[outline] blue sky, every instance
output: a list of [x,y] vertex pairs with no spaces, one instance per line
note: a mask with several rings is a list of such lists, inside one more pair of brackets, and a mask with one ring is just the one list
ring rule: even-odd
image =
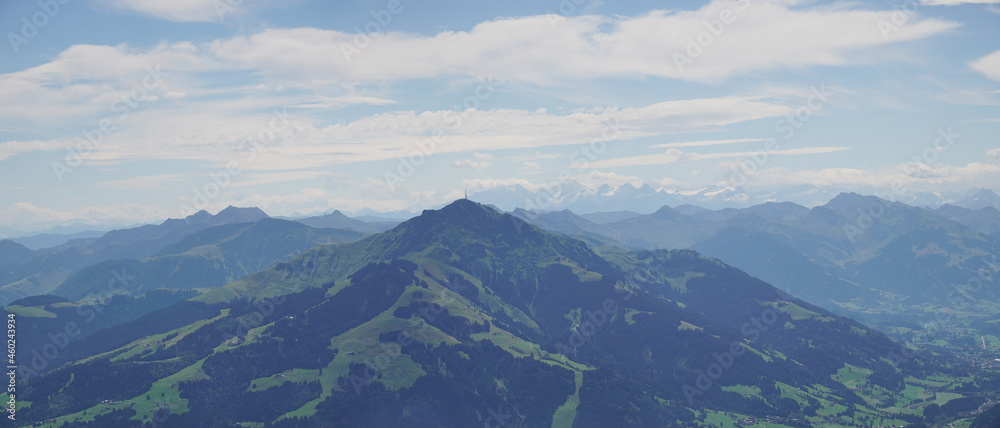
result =
[[228,205],[258,206],[273,215],[370,208],[380,212],[431,207],[471,192],[518,184],[531,189],[571,179],[589,186],[645,183],[668,192],[739,185],[751,193],[801,183],[874,193],[899,183],[909,192],[942,192],[1000,185],[1000,0],[949,0],[850,2],[767,0],[692,2],[513,1],[127,0],[47,0],[0,3],[0,188],[0,234],[18,234],[70,223],[140,223],[182,216],[201,208],[214,212]]

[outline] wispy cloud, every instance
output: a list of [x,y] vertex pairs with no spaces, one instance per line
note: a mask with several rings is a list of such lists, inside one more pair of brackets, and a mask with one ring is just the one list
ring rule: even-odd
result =
[[141,190],[145,191],[152,190],[163,189],[168,187],[168,183],[171,183],[184,180],[186,176],[175,174],[163,174],[161,175],[155,175],[132,177],[124,179],[109,181],[102,183],[101,187],[105,189],[120,190]]
[[463,159],[453,162],[452,167],[459,169],[469,169],[481,172],[493,166],[492,162],[493,156],[488,154],[477,153],[470,159]]
[[[616,158],[598,161],[587,164],[573,165],[572,168],[607,168],[631,166],[658,165],[670,164],[683,161],[692,161],[747,157],[759,155],[759,152],[734,152],[702,154],[698,153],[687,153],[671,148],[664,153]],[[788,149],[769,151],[768,155],[793,156],[831,153],[849,150],[849,147],[819,147]]]
[[328,171],[285,171],[281,172],[251,172],[234,179],[231,185],[235,187],[259,186],[262,185],[286,182],[306,180],[327,176],[332,173]]
[[254,1],[241,0],[97,0],[98,4],[113,9],[132,12],[173,22],[217,22],[222,20],[227,14],[231,14],[242,8],[249,6]]
[[481,23],[469,31],[449,31],[430,36],[396,32],[374,33],[365,49],[353,56],[344,54],[343,46],[352,46],[354,34],[311,28],[269,29],[252,35],[214,41],[207,48],[215,57],[274,76],[327,79],[336,78],[359,82],[442,77],[496,75],[498,79],[544,84],[576,79],[654,77],[707,82],[720,81],[739,74],[790,67],[851,65],[856,59],[851,53],[874,47],[922,39],[959,26],[956,22],[927,18],[905,23],[889,38],[883,37],[876,23],[890,19],[894,10],[874,10],[842,8],[801,8],[798,1],[759,1],[742,11],[716,40],[688,65],[680,67],[673,53],[685,55],[691,39],[705,30],[705,22],[717,20],[723,11],[740,9],[737,1],[716,0],[695,11],[653,11],[636,16],[603,17],[591,15],[563,18],[554,31],[551,16],[534,16],[502,19]]
[[700,147],[723,145],[736,144],[750,142],[763,142],[767,139],[755,138],[749,139],[739,139],[717,140],[707,140],[683,142],[658,144],[650,147],[655,149],[666,148]]
[[927,5],[936,5],[953,6],[965,4],[1000,4],[1000,0],[922,0],[921,3]]
[[996,81],[1000,81],[1000,49],[990,54],[971,63],[970,66],[977,71],[989,78]]

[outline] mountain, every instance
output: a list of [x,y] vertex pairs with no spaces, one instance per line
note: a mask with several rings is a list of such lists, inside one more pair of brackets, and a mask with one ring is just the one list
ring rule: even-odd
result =
[[615,211],[613,212],[597,212],[580,215],[585,219],[597,224],[613,223],[642,215],[632,211]]
[[7,266],[7,265],[24,263],[32,259],[36,254],[34,251],[12,240],[5,239],[0,241],[0,267]]
[[717,225],[699,216],[689,216],[669,207],[665,206],[651,214],[644,215],[627,219],[606,225],[611,229],[628,237],[625,243],[640,248],[652,248],[671,249],[688,248],[697,241],[707,238],[716,232]]
[[[975,316],[993,311],[988,302],[998,297],[993,290],[976,290],[974,294],[965,293],[971,300],[987,304],[972,311],[954,306],[954,284],[965,284],[996,263],[993,255],[1000,253],[1000,241],[970,229],[933,211],[857,194],[842,194],[825,205],[813,208],[805,215],[793,220],[780,220],[774,217],[756,219],[735,217],[729,228],[692,247],[719,258],[826,308],[875,322],[891,320],[909,325],[919,325],[935,321],[935,315],[927,307],[950,311],[959,316]],[[809,278],[798,285],[793,281]]]
[[582,239],[593,244],[607,243],[639,249],[668,249],[691,248],[741,269],[799,297],[842,315],[848,315],[876,324],[889,323],[912,326],[935,322],[935,311],[949,311],[962,318],[1000,312],[990,301],[1000,296],[991,288],[975,287],[975,293],[962,292],[972,306],[955,307],[954,284],[972,284],[982,269],[997,271],[996,254],[1000,253],[999,233],[992,229],[995,218],[993,207],[974,210],[948,205],[932,210],[853,193],[842,193],[821,206],[808,208],[792,203],[765,203],[744,208],[709,209],[692,205],[662,208],[651,214],[631,216],[619,221],[599,224],[587,224],[571,217],[572,212],[521,214],[523,219],[551,231]]
[[[740,209],[771,202],[786,202],[808,207],[822,206],[844,191],[832,187],[807,184],[788,186],[776,186],[749,192],[740,187],[722,186],[693,187],[674,184],[651,183],[626,183],[618,185],[604,184],[597,186],[588,186],[573,180],[561,180],[556,184],[531,190],[519,185],[498,187],[473,193],[470,197],[485,204],[492,204],[509,211],[519,208],[542,212],[568,210],[583,216],[593,213],[624,211],[651,213],[664,206],[676,207],[690,205],[712,210]],[[947,203],[955,204],[960,199],[974,197],[953,192],[915,193],[906,195],[902,202],[915,206],[935,208]],[[876,193],[877,189],[872,188],[869,192]],[[607,222],[594,220],[595,224]]]
[[113,230],[96,239],[75,239],[52,249],[43,250],[35,258],[22,263],[0,266],[0,304],[6,304],[16,299],[50,292],[83,267],[114,259],[127,259],[138,260],[153,256],[165,246],[176,243],[187,236],[210,227],[259,220],[269,217],[258,208],[237,208],[230,206],[215,215],[200,211],[183,219],[169,219],[158,225],[146,225],[128,229]]
[[974,210],[979,210],[987,207],[991,207],[996,209],[1000,209],[1000,195],[998,195],[990,189],[980,189],[974,193],[969,195],[954,203],[957,206]]
[[544,229],[583,240],[592,245],[602,245],[610,243],[624,245],[625,236],[601,225],[593,222],[568,210],[553,212],[540,212],[530,211],[518,208],[510,214]]
[[391,228],[398,224],[398,222],[385,221],[371,222],[364,221],[352,218],[345,215],[338,210],[328,214],[293,220],[311,227],[320,228],[329,228],[351,230],[368,233],[375,233],[382,232]]
[[[464,199],[437,210],[428,210],[390,230],[349,243],[323,246],[233,283],[67,345],[62,353],[75,355],[73,362],[32,374],[33,362],[22,363],[18,401],[32,403],[19,409],[17,422],[107,426],[151,422],[163,427],[235,426],[307,427],[608,426],[693,426],[697,423],[762,419],[787,426],[808,426],[835,418],[849,424],[898,425],[920,421],[922,408],[930,405],[912,389],[928,375],[967,376],[969,368],[959,363],[947,368],[930,355],[908,351],[879,333],[790,296],[734,268],[690,251],[621,251],[601,257],[581,241],[547,232],[518,218]],[[953,387],[981,387],[996,379],[977,374]],[[42,316],[45,301],[19,308],[23,317]]]
[[45,316],[21,318],[18,325],[22,335],[19,344],[26,349],[42,349],[49,341],[49,334],[57,334],[71,323],[79,326],[78,340],[119,324],[135,320],[150,312],[164,308],[178,301],[196,296],[206,289],[223,285],[291,258],[302,251],[318,245],[356,240],[364,235],[360,232],[331,229],[317,229],[293,222],[267,218],[256,222],[218,226],[205,229],[161,250],[156,256],[142,260],[127,259],[106,261],[83,268],[69,278],[47,296],[30,297],[11,302],[7,311],[29,315],[35,313]]
[[169,219],[158,225],[147,225],[135,228],[110,231],[88,247],[105,259],[120,258],[140,259],[151,256],[165,246],[177,242],[184,237],[209,227],[231,224],[250,223],[269,217],[258,208],[239,208],[228,206],[214,216],[203,210],[182,219]]
[[992,234],[1000,231],[1000,211],[993,207],[989,206],[975,210],[961,207],[949,204],[946,204],[933,211],[949,219],[959,223],[975,231],[986,234]]
[[[265,218],[255,222],[230,224],[208,228],[187,236],[178,242],[164,247],[153,257],[142,260],[129,259],[109,260],[81,269],[50,293],[75,301],[108,292],[108,284],[119,282],[114,288],[114,294],[123,293],[141,295],[150,290],[159,289],[206,289],[224,285],[293,257],[300,252],[318,245],[354,241],[365,235],[359,232],[336,229],[318,229],[290,221]],[[128,281],[119,281],[124,275]]]
[[106,231],[100,231],[88,230],[80,232],[68,234],[53,234],[49,233],[17,238],[10,239],[33,250],[46,249],[59,246],[78,239],[98,238],[106,233]]

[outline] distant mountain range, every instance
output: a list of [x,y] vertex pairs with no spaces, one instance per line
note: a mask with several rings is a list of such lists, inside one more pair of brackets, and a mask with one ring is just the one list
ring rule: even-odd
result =
[[766,203],[741,209],[712,210],[688,205],[661,208],[650,214],[625,213],[579,216],[567,210],[552,212],[534,212],[518,209],[512,214],[548,230],[585,240],[593,245],[614,245],[628,248],[661,249],[691,248],[744,270],[802,298],[836,312],[872,322],[891,320],[916,327],[940,318],[936,312],[945,311],[957,315],[1000,314],[996,287],[978,287],[972,292],[963,292],[963,299],[973,305],[956,307],[953,288],[978,277],[981,271],[1000,270],[1000,262],[995,258],[1000,252],[1000,212],[992,207],[973,209],[947,205],[932,210],[855,194],[841,194],[823,205],[808,208],[792,203]]
[[[113,276],[122,272],[138,275],[135,291],[159,288],[207,288],[224,284],[277,263],[315,245],[359,239],[367,234],[388,229],[397,223],[390,222],[369,223],[347,217],[337,212],[328,215],[301,219],[296,222],[272,219],[259,208],[238,208],[230,206],[213,215],[203,210],[182,219],[169,219],[159,224],[110,231],[97,237],[71,239],[54,247],[33,250],[12,240],[0,240],[0,305],[17,299],[52,292],[76,300],[94,291],[104,289]],[[18,239],[36,243],[55,238],[51,236]]]
[[[654,251],[602,247],[595,251],[582,241],[551,233],[511,215],[461,199],[439,210],[429,210],[391,229],[349,243],[321,245],[244,278],[73,341],[36,374],[31,361],[23,361],[19,400],[32,403],[19,409],[17,422],[75,426],[118,426],[155,420],[157,426],[386,427],[512,426],[517,427],[697,426],[718,421],[766,420],[779,426],[808,427],[833,419],[852,425],[903,425],[924,421],[921,379],[969,375],[970,367],[905,349],[882,334],[796,298],[723,263],[688,250]],[[204,230],[161,250],[182,255],[211,242],[212,251],[226,251],[226,242],[244,239],[248,230],[266,226],[305,230],[264,218],[246,229],[245,223]],[[38,326],[91,306],[47,296],[23,299],[7,307],[23,323],[36,318]],[[971,392],[1000,386],[994,375],[978,373],[950,389],[963,406],[935,406],[925,420],[951,420],[967,407],[985,403]],[[758,210],[800,219],[812,211],[771,205]],[[665,210],[656,219],[686,222],[676,210]],[[150,302],[131,298],[120,305],[150,308]],[[273,241],[247,239],[232,251],[252,242],[277,244]]]
[[[708,209],[745,208],[769,202],[789,202],[808,207],[820,206],[844,191],[834,187],[821,187],[809,184],[793,186],[779,190],[751,192],[739,187],[710,186],[699,188],[682,188],[644,184],[638,186],[628,183],[618,186],[605,184],[595,188],[589,187],[572,180],[566,180],[558,184],[532,191],[520,185],[504,186],[474,193],[470,198],[480,202],[496,206],[506,211],[512,211],[518,208],[542,211],[557,211],[567,209],[577,213],[624,211],[651,213],[664,206],[677,207],[683,205],[692,205]],[[920,207],[936,208],[946,204],[977,210],[989,206],[1000,210],[1000,197],[991,190],[977,188],[964,193],[954,192],[940,192],[936,193],[916,192],[897,196],[897,201]]]

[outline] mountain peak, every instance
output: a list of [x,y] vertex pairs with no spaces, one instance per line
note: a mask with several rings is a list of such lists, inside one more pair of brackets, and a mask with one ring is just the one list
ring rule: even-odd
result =
[[484,219],[496,218],[502,213],[491,207],[466,199],[459,199],[438,210],[424,210],[420,216],[429,214],[438,213],[437,215],[444,216],[448,219],[453,220]]
[[249,222],[255,222],[269,217],[265,212],[256,207],[244,208],[239,208],[231,205],[213,216],[213,223],[231,224]]
[[437,210],[425,210],[418,216],[404,222],[389,232],[400,239],[400,248],[423,248],[431,242],[441,241],[470,242],[503,242],[512,243],[535,235],[540,229],[512,215],[503,213],[487,206],[465,199],[459,199]]
[[955,205],[966,208],[976,210],[991,206],[996,208],[1000,208],[1000,197],[996,193],[989,189],[981,188],[975,193],[966,197],[955,203]]
[[823,206],[824,207],[842,215],[853,215],[859,209],[866,209],[874,205],[880,204],[884,206],[890,206],[892,203],[876,196],[862,195],[852,192],[845,192],[839,194]]
[[667,205],[663,205],[663,206],[652,214],[653,216],[661,218],[674,218],[678,216],[683,216],[684,214],[673,208]]

